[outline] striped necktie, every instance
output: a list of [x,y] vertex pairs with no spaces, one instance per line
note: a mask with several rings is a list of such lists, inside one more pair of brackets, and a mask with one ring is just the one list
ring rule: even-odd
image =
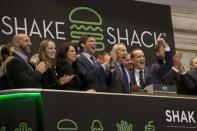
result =
[[144,88],[145,86],[144,78],[143,75],[143,71],[141,71],[143,70],[139,71],[139,79],[141,88]]

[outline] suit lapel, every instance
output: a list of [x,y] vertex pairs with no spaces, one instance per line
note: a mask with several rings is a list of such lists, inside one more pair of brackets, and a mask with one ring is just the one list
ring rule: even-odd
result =
[[15,57],[20,61],[27,67],[28,71],[33,72],[34,72],[34,70],[31,65],[21,58],[21,57],[14,53],[14,57]]
[[124,86],[124,83],[122,73],[117,63],[115,66],[118,79],[120,80],[123,86]]
[[137,85],[135,74],[135,73],[134,69],[131,73],[131,75],[130,76],[132,77],[130,77],[132,82],[133,82],[133,84]]
[[90,61],[82,54],[81,53],[80,58],[83,62],[84,64],[85,62],[86,67],[89,68],[94,68],[94,67]]

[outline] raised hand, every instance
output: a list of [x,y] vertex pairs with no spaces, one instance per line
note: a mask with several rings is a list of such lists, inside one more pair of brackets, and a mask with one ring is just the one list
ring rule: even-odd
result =
[[184,66],[182,62],[181,63],[182,57],[182,53],[178,52],[173,56],[174,67],[180,71],[181,72],[179,73],[184,72]]
[[47,64],[43,61],[42,61],[37,65],[36,66],[36,70],[42,73],[43,75],[44,71],[45,73],[48,68]]
[[159,38],[157,41],[157,43],[159,46],[163,46],[163,48],[166,48],[168,46],[166,42],[163,38]]

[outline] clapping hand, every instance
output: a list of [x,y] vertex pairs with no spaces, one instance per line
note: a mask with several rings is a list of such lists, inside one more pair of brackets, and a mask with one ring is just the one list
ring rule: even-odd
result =
[[71,81],[75,76],[76,75],[63,75],[63,76],[59,78],[59,81],[61,85],[63,85]]

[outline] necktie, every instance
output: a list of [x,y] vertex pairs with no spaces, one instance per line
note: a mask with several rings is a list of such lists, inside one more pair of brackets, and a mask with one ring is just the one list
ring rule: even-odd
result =
[[143,76],[143,71],[139,71],[139,79],[141,88],[144,88],[145,86],[145,84]]
[[90,58],[94,66],[98,65],[97,64],[97,63],[96,59],[92,56]]
[[125,92],[128,93],[130,89],[129,82],[128,81],[128,77],[125,69],[123,64],[120,65],[121,67],[123,78],[124,85],[125,89]]

